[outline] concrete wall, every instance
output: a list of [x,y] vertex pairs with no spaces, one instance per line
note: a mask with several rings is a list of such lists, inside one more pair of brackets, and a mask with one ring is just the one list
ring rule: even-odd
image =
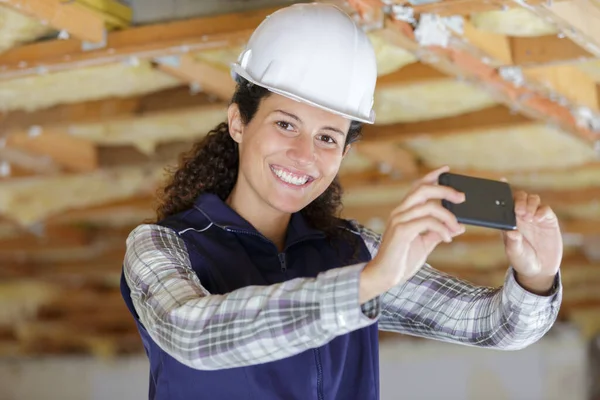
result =
[[[530,348],[517,352],[503,352],[470,348],[429,341],[404,341],[383,343],[381,347],[381,368],[382,400],[407,399],[483,400],[587,400],[587,357],[588,345],[579,339],[575,333],[567,330],[546,338]],[[0,360],[0,400],[134,400],[146,398],[147,364],[145,357],[138,357],[111,362],[80,358],[54,358],[42,360]]]

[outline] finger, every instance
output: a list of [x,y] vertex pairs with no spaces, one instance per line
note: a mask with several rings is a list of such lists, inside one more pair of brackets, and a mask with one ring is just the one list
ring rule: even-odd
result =
[[539,222],[545,220],[549,220],[556,217],[553,211],[550,206],[546,205],[540,205],[537,210],[534,216],[535,221]]
[[515,208],[515,212],[517,216],[522,217],[525,215],[527,207],[527,193],[523,191],[518,191],[514,194]]
[[439,177],[442,173],[448,172],[450,170],[449,166],[445,165],[428,173],[424,177],[420,179],[420,183],[423,184],[437,184]]
[[409,235],[411,239],[418,235],[425,234],[429,232],[436,232],[445,242],[450,243],[452,240],[452,234],[447,226],[439,220],[433,217],[423,217],[423,218],[412,220],[405,224],[401,224],[397,225],[397,229],[399,229],[401,233]]
[[536,213],[541,201],[540,196],[536,194],[531,194],[527,196],[527,201],[525,217],[528,221],[532,222],[533,218]]
[[436,232],[431,231],[422,235],[423,240],[426,254],[429,254],[438,245],[445,240],[444,239],[444,238]]
[[465,230],[458,222],[455,215],[445,208],[437,201],[429,201],[423,204],[419,204],[405,211],[394,216],[394,223],[402,223],[427,216],[431,216],[436,218],[442,222],[454,233],[461,233]]
[[404,211],[413,207],[418,204],[424,203],[430,200],[447,200],[457,204],[465,201],[465,195],[451,187],[440,185],[422,185],[408,195],[405,199],[394,211],[395,212]]

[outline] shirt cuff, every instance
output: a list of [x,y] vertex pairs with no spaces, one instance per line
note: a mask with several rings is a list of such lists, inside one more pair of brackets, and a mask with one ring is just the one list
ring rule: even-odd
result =
[[367,263],[360,263],[354,265],[333,269],[319,275],[320,286],[319,291],[321,314],[324,329],[337,335],[347,333],[370,325],[377,321],[380,313],[379,299],[373,299],[361,306],[359,299],[360,275]]
[[505,282],[505,292],[509,300],[513,304],[518,305],[519,308],[530,308],[534,309],[543,306],[550,305],[560,300],[562,293],[562,287],[560,269],[556,274],[553,285],[548,294],[544,295],[538,295],[527,290],[520,285],[516,279],[516,272],[511,266],[507,272]]

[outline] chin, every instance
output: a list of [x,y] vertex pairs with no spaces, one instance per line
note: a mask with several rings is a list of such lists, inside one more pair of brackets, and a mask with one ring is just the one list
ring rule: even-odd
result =
[[298,198],[294,196],[289,196],[283,195],[279,193],[275,193],[267,200],[276,209],[282,212],[291,214],[299,211],[306,207],[312,201],[306,199]]

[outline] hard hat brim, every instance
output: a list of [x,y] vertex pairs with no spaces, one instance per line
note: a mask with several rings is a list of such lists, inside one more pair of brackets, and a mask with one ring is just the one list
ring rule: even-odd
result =
[[231,74],[235,81],[235,75],[239,75],[253,84],[263,87],[272,92],[297,101],[305,103],[324,110],[344,117],[348,119],[370,124],[374,124],[375,118],[375,113],[372,109],[368,119],[366,118],[346,113],[333,109],[310,100],[296,95],[290,92],[282,90],[266,85],[255,79],[238,63],[231,63]]

